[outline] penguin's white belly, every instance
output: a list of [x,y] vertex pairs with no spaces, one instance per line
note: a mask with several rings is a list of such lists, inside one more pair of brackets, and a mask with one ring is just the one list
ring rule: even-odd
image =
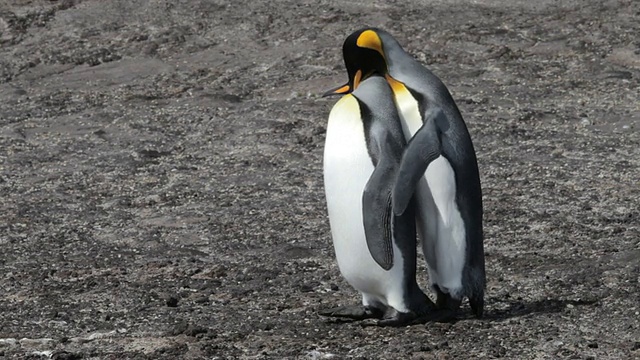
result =
[[[430,283],[438,285],[444,291],[456,296],[462,291],[462,275],[466,254],[466,236],[464,224],[455,200],[456,194],[455,174],[448,160],[441,155],[431,163],[425,171],[424,178],[418,185],[416,197],[418,204],[417,229],[422,240],[424,254],[426,258],[430,277]],[[407,89],[396,92],[396,99],[402,122],[403,132],[408,142],[423,124],[418,105]]]
[[464,223],[455,201],[456,192],[455,175],[451,166],[445,158],[441,156],[430,164],[425,173],[426,182],[422,182],[418,189],[418,200],[421,208],[427,211],[421,212],[421,217],[419,222],[420,232],[424,236],[423,251],[435,257],[435,266],[432,283],[437,283],[443,292],[450,292],[457,297],[462,290],[462,275],[466,258],[466,244]]
[[362,198],[364,189],[374,169],[372,161],[368,154],[363,125],[359,115],[359,109],[356,99],[348,95],[342,98],[333,108],[329,117],[324,154],[324,183],[331,230],[337,261],[342,275],[353,287],[363,293],[372,295],[382,302],[388,305],[388,294],[402,285],[402,260],[399,249],[394,245],[394,267],[388,271],[381,268],[375,261],[369,251],[364,232]]

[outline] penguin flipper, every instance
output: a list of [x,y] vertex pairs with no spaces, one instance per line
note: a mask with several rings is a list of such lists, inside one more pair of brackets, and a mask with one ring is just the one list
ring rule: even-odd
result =
[[392,212],[391,207],[392,203],[391,198],[392,177],[388,172],[383,170],[380,161],[366,185],[363,195],[363,220],[367,245],[371,255],[378,265],[387,270],[391,269],[393,265]]
[[402,215],[406,210],[416,190],[417,185],[419,181],[423,176],[430,163],[439,157],[442,152],[442,143],[440,137],[442,124],[447,124],[448,120],[440,108],[432,108],[427,111],[423,125],[412,137],[404,150],[400,166],[394,186],[393,191],[393,211],[396,216]]

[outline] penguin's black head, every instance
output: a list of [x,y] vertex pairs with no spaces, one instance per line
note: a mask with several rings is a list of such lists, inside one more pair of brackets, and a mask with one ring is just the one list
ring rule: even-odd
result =
[[376,28],[365,28],[352,33],[345,41],[343,45],[343,55],[349,78],[348,83],[326,92],[323,96],[337,95],[341,95],[350,93],[356,89],[361,81],[374,74],[383,76],[387,75],[388,71],[387,63],[385,57],[382,42]]

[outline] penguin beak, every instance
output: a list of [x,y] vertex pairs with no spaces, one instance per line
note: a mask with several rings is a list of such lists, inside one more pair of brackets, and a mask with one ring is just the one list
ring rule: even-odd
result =
[[326,92],[321,97],[325,97],[337,95],[344,95],[349,93],[352,92],[351,87],[348,83],[346,84],[330,90]]
[[362,79],[362,71],[358,70],[355,75],[352,81],[346,84],[330,90],[324,93],[322,97],[337,95],[344,95],[350,93],[358,87]]

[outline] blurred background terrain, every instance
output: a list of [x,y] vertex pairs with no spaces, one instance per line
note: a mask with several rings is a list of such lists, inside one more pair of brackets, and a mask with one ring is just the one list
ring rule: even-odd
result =
[[[640,358],[640,1],[536,1],[508,0],[408,1],[268,1],[66,0],[52,1],[2,0],[0,12],[0,358],[107,359],[290,358],[431,359],[470,358],[551,359],[619,359]],[[319,94],[346,81],[340,46],[348,34],[364,26],[378,26],[394,34],[403,45],[447,84],[468,124],[478,156],[484,195],[488,288],[485,320],[475,320],[466,311],[459,322],[391,329],[332,322],[315,314],[320,309],[358,302],[358,295],[339,275],[330,238],[322,181],[322,153],[327,116],[335,100]],[[420,284],[426,288],[426,272],[420,260]]]

